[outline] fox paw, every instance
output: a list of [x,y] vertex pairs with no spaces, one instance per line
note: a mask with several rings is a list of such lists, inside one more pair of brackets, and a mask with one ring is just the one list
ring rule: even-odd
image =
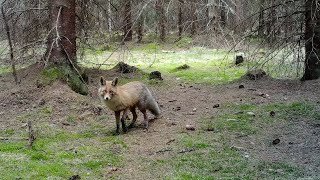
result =
[[119,136],[120,134],[120,132],[116,132],[112,134],[115,136]]
[[127,127],[130,129],[130,128],[134,128],[135,126],[135,124],[131,124]]
[[124,129],[123,127],[123,131],[125,134],[128,130],[128,128],[126,126]]

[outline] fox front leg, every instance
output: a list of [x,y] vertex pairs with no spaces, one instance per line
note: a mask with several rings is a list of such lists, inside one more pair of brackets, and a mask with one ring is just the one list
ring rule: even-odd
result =
[[122,111],[117,111],[115,112],[116,124],[116,130],[115,135],[119,135],[120,133],[120,112]]
[[128,109],[126,109],[123,111],[123,115],[121,119],[122,126],[123,132],[127,132],[127,128],[125,122],[125,121],[127,117]]

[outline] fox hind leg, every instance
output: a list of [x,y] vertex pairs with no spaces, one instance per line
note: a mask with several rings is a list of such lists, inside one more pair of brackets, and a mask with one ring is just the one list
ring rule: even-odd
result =
[[130,109],[131,113],[132,111],[133,119],[131,123],[128,127],[129,128],[133,128],[135,125],[135,123],[137,119],[137,114],[135,108],[136,107],[131,107]]
[[143,112],[144,118],[144,127],[147,131],[148,127],[148,119],[146,110],[141,110],[142,114]]

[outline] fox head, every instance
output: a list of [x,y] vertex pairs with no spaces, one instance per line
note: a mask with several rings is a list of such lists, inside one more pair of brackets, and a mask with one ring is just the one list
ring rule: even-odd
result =
[[112,99],[113,97],[117,95],[117,89],[116,87],[118,83],[118,79],[117,77],[112,81],[107,81],[103,79],[105,78],[101,77],[100,82],[99,95],[103,100],[108,101]]

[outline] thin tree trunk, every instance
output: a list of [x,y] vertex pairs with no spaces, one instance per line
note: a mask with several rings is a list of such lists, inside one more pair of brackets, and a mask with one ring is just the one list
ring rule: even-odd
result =
[[197,27],[196,23],[197,19],[196,10],[195,2],[197,2],[193,0],[192,2],[191,0],[191,34],[193,37],[196,33],[196,25]]
[[4,7],[3,5],[5,1],[1,4],[1,11],[5,27],[6,32],[9,45],[10,51],[10,57],[12,69],[12,73],[16,84],[18,84],[18,79],[16,71],[14,56],[13,51],[13,47],[11,37],[10,28],[8,24],[8,21],[6,15],[4,11]]
[[138,41],[137,41],[139,44],[142,40],[143,36],[144,22],[144,16],[145,15],[141,14],[138,20],[137,25],[137,37]]
[[110,0],[108,0],[107,5],[108,15],[107,19],[108,25],[108,32],[111,33],[112,29],[112,18],[111,20],[112,15],[111,8],[111,4]]
[[164,0],[157,0],[156,3],[156,8],[159,19],[159,25],[160,37],[161,41],[165,41],[166,33],[165,22],[166,22],[164,6]]
[[178,14],[178,38],[180,39],[182,38],[183,28],[183,23],[182,25],[183,18],[183,14],[182,9],[184,2],[183,0],[179,0],[178,11],[179,9]]
[[265,24],[264,15],[264,5],[263,7],[264,0],[261,0],[260,2],[259,19],[258,36],[260,37],[264,37]]
[[320,53],[320,9],[315,5],[320,2],[317,0],[306,0],[305,5],[306,9],[305,16],[305,55],[306,53],[305,60],[305,71],[302,80],[307,80],[318,79],[320,76],[320,59],[319,61]]
[[225,4],[222,4],[220,8],[220,24],[223,29],[226,25],[226,9]]
[[235,1],[236,3],[236,8],[235,6],[236,11],[235,24],[235,26],[237,26],[235,30],[237,33],[241,33],[243,32],[245,28],[244,25],[246,24],[242,24],[243,16],[244,18],[243,11],[243,1],[241,0],[237,0]]
[[132,24],[131,7],[131,0],[124,0],[125,3],[124,8],[124,21],[123,30],[124,34],[123,41],[131,41],[132,39],[132,34],[133,36],[132,29]]

